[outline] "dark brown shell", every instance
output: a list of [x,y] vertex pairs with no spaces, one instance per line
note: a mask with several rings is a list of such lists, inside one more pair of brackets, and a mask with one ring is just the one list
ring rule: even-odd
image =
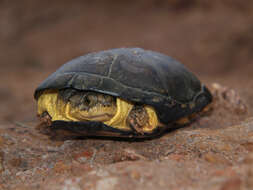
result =
[[149,105],[153,106],[156,110],[160,121],[166,124],[179,118],[199,111],[212,101],[212,97],[208,90],[202,85],[195,75],[185,68],[182,64],[168,56],[157,52],[145,50],[138,48],[119,48],[85,55],[72,60],[62,66],[39,85],[34,94],[35,99],[38,99],[40,92],[49,89],[60,89],[73,88],[79,90],[98,92],[122,98],[135,103]]

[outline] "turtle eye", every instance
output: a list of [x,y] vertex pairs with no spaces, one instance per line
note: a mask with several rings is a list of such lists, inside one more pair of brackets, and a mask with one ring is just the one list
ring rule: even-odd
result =
[[86,105],[91,107],[97,104],[98,102],[98,97],[96,95],[92,94],[87,94],[83,96],[83,100],[82,103]]
[[91,104],[91,100],[89,96],[85,95],[82,100],[82,103],[86,105],[90,105]]
[[83,95],[79,104],[80,111],[81,110],[87,110],[85,111],[90,110],[88,109],[92,106],[90,106],[91,102],[87,95]]

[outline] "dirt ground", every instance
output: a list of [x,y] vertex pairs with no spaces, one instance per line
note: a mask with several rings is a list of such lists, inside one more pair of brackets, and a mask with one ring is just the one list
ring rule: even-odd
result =
[[[185,190],[197,189],[216,190],[253,190],[253,122],[252,113],[253,79],[252,75],[253,65],[253,23],[253,3],[249,0],[242,1],[230,0],[209,1],[205,0],[149,0],[129,1],[123,0],[63,1],[5,1],[0,2],[0,81],[0,189],[14,189],[19,190],[28,189],[64,189],[68,190],[93,189],[162,189]],[[198,119],[188,126],[169,132],[158,138],[142,141],[112,139],[90,138],[75,140],[53,139],[37,131],[36,104],[32,94],[39,83],[66,61],[89,52],[118,47],[140,47],[165,53],[181,61],[203,81],[211,90],[215,98],[212,112]]]

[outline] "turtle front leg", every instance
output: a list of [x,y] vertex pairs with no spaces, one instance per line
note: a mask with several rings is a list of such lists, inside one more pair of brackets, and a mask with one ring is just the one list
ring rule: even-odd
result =
[[52,119],[50,115],[49,115],[47,111],[45,111],[40,115],[38,115],[39,119],[40,119],[41,123],[46,124],[46,126],[51,126],[52,124]]
[[134,106],[130,112],[126,120],[128,125],[135,131],[140,134],[144,134],[144,128],[149,126],[149,116],[146,110],[143,106]]

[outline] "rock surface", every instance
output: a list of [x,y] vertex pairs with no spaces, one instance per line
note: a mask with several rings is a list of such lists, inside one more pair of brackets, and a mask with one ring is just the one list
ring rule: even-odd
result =
[[51,140],[46,136],[39,133],[34,127],[35,123],[4,125],[0,126],[1,141],[0,146],[1,150],[0,159],[1,173],[0,184],[7,189],[23,189],[87,189],[182,189],[187,187],[187,189],[215,189],[219,190],[228,189],[249,189],[253,188],[253,137],[253,119],[249,119],[239,124],[217,129],[202,127],[201,123],[206,122],[211,123],[212,116],[206,116],[201,118],[191,126],[173,131],[166,134],[160,138],[138,142],[130,141],[114,141],[106,139],[92,139],[57,141]]

